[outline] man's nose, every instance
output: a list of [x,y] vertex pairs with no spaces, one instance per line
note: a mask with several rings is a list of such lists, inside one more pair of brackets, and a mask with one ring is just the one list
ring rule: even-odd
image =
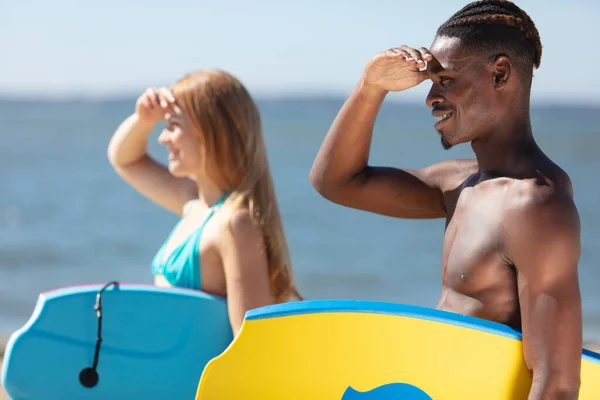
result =
[[444,101],[444,99],[441,93],[441,89],[439,84],[433,83],[431,88],[426,98],[426,104],[431,108],[433,108]]

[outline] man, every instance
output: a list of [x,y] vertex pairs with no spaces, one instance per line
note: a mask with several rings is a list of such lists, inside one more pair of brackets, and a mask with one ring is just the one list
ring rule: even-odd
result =
[[[442,257],[443,283],[438,309],[470,315],[506,324],[522,330],[525,360],[532,373],[532,384],[529,399],[576,399],[579,391],[582,338],[582,317],[577,265],[580,254],[580,224],[569,176],[542,152],[533,138],[529,113],[530,93],[533,69],[541,63],[541,45],[537,29],[526,13],[509,1],[479,1],[466,6],[440,27],[430,49],[403,46],[380,53],[368,62],[360,81],[334,121],[315,160],[310,176],[313,185],[326,199],[349,207],[400,218],[447,218]],[[370,166],[368,160],[373,127],[377,112],[387,93],[411,88],[429,78],[433,83],[426,101],[437,121],[435,125],[445,149],[470,141],[477,160],[455,160],[442,162],[417,170]]]

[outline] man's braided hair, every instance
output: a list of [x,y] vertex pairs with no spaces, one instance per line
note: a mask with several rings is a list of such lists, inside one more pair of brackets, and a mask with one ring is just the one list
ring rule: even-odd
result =
[[541,61],[542,47],[538,31],[534,23],[526,12],[510,1],[500,0],[485,0],[470,3],[455,14],[438,29],[436,36],[455,37],[461,39],[461,45],[467,48],[483,52],[489,56],[491,61],[500,55],[507,55],[519,70],[531,76],[533,71],[533,67],[538,68]]

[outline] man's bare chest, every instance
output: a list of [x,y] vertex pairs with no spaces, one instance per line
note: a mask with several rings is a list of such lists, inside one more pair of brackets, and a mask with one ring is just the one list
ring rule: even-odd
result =
[[466,188],[460,194],[447,221],[442,256],[443,278],[446,285],[461,291],[469,292],[483,290],[495,281],[506,275],[508,260],[502,256],[502,243],[504,234],[503,223],[505,212],[503,208],[503,191],[495,189],[479,190],[477,188]]

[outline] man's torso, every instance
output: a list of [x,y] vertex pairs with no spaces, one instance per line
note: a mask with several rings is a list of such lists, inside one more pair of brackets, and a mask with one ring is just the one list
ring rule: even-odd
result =
[[560,186],[569,181],[567,175],[555,165],[542,166],[536,177],[521,179],[480,176],[469,167],[459,180],[460,185],[455,184],[450,186],[454,190],[446,190],[444,195],[448,214],[442,254],[442,292],[437,308],[503,323],[519,329],[521,324],[517,279],[518,266],[513,265],[505,253],[503,247],[505,236],[512,234],[505,229],[503,222],[507,215],[519,200],[523,193],[535,193],[538,187],[550,185],[560,182],[556,190],[568,190]]

